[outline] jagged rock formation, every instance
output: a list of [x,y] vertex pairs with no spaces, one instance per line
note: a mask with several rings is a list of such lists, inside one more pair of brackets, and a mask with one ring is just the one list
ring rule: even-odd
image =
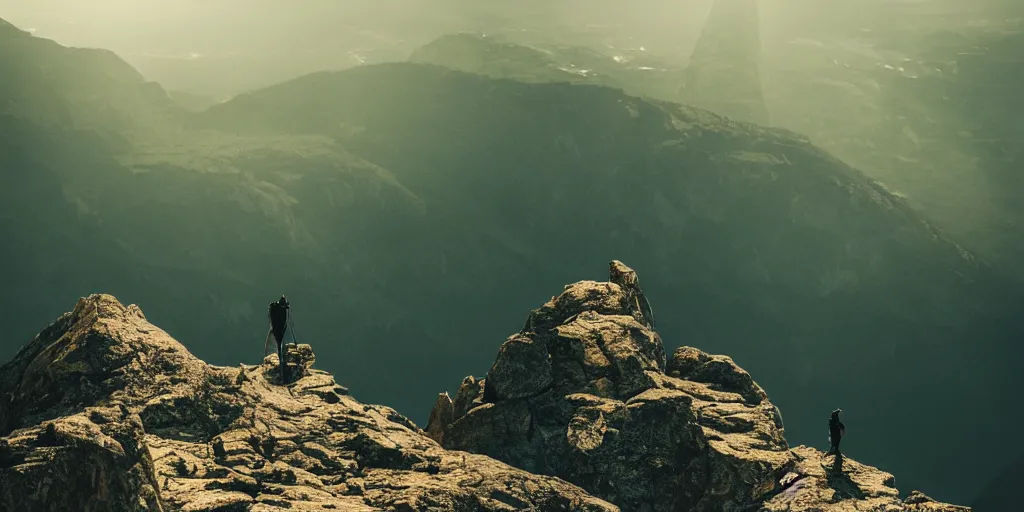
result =
[[804,447],[790,449],[785,439],[781,414],[749,374],[727,357],[710,355],[691,347],[678,348],[669,358],[652,324],[635,272],[616,260],[610,265],[610,282],[579,281],[530,314],[525,328],[504,342],[486,379],[465,378],[454,399],[440,395],[426,431],[446,447],[489,455],[531,472],[562,477],[627,510],[680,511],[868,511],[958,511],[967,509],[933,502],[917,492],[901,502],[892,475],[850,460],[839,470],[826,468],[823,453]]
[[739,120],[766,125],[771,121],[764,98],[760,68],[761,52],[758,5],[756,0],[715,0],[704,28],[689,61],[680,95],[682,102],[705,108]]
[[388,407],[359,404],[328,373],[311,368],[314,357],[309,345],[298,345],[288,355],[302,377],[288,386],[279,386],[273,355],[257,366],[217,367],[205,364],[164,332],[147,322],[137,306],[124,307],[110,295],[95,295],[84,299],[40,334],[0,371],[0,511],[146,511],[395,510],[541,510],[614,511],[618,509],[563,481],[526,473],[484,456],[443,450],[407,419]]

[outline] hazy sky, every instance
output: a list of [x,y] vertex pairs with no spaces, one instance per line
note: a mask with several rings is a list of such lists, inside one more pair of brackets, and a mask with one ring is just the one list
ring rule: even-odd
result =
[[99,47],[115,51],[147,76],[171,89],[213,94],[232,94],[323,69],[338,69],[361,63],[404,60],[412,50],[442,35],[460,31],[489,32],[543,31],[568,44],[590,44],[595,34],[611,38],[683,58],[693,46],[712,0],[649,0],[637,3],[608,0],[517,1],[513,2],[454,0],[306,0],[296,3],[277,0],[170,1],[166,0],[106,0],[86,3],[67,0],[0,0],[0,16],[20,27],[69,46]]
[[[120,53],[177,53],[181,54],[302,48],[350,38],[359,31],[372,31],[384,36],[412,41],[427,39],[456,30],[483,30],[503,28],[570,27],[581,30],[598,25],[613,25],[656,44],[691,46],[713,0],[527,0],[504,2],[497,0],[304,0],[296,3],[279,0],[101,0],[86,2],[71,0],[0,0],[0,17],[67,45],[106,47]],[[760,0],[762,30],[769,37],[778,37],[799,27],[816,26],[826,28],[836,24],[872,24],[884,20],[891,9],[914,9],[918,12],[955,12],[960,19],[959,11],[987,6],[1010,5],[1003,0],[964,2],[956,0]]]
[[410,33],[451,29],[454,25],[464,29],[480,29],[497,24],[521,24],[526,27],[539,21],[549,26],[607,24],[642,27],[647,35],[689,32],[685,27],[698,27],[706,15],[712,0],[642,0],[636,3],[617,0],[526,0],[506,3],[493,0],[305,0],[296,3],[277,0],[216,0],[212,1],[126,0],[102,0],[86,3],[67,0],[0,0],[0,16],[26,28],[32,28],[69,44],[128,43],[148,45],[158,40],[175,39],[182,45],[209,37],[210,32],[218,33],[226,40],[275,40],[277,35],[304,30],[331,29],[338,34],[358,28],[403,29]]

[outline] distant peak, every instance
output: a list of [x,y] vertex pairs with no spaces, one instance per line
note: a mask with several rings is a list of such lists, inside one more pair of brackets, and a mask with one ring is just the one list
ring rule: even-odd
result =
[[76,317],[85,314],[93,314],[98,317],[111,318],[123,318],[128,315],[144,320],[146,320],[140,308],[135,305],[125,306],[114,296],[107,294],[93,294],[86,297],[80,298],[71,314]]

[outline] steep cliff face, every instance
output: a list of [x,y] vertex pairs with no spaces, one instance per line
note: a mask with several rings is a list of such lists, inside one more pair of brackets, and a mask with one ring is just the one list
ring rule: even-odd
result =
[[283,510],[537,510],[616,511],[615,507],[590,496],[573,485],[554,478],[532,475],[484,456],[445,451],[408,420],[389,408],[358,403],[328,373],[311,368],[315,358],[308,345],[299,345],[290,352],[290,362],[300,369],[301,379],[282,387],[271,356],[262,365],[228,368],[206,365],[159,328],[149,324],[137,306],[125,307],[109,295],[96,295],[83,299],[18,353],[0,373],[0,509],[14,511],[202,511]]
[[583,281],[566,287],[564,292],[530,314],[525,328],[504,342],[485,380],[466,377],[453,400],[443,393],[436,403],[427,432],[446,447],[489,455],[531,472],[562,477],[627,510],[685,511],[919,510],[954,511],[967,509],[936,503],[918,493],[901,502],[891,475],[856,462],[836,461],[809,447],[790,449],[784,437],[782,415],[748,373],[727,357],[709,355],[695,348],[681,347],[667,358],[635,272],[617,261],[611,263],[610,282]]

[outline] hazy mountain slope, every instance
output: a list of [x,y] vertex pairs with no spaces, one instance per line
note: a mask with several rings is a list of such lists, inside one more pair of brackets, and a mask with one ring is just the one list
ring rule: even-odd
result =
[[909,196],[920,208],[970,245],[1003,265],[1010,272],[1020,274],[1014,263],[1022,252],[1022,215],[1017,197],[1023,188],[1015,170],[1020,167],[1019,141],[1024,133],[1021,112],[1015,97],[1024,69],[1020,50],[1024,37],[1024,26],[1018,16],[1002,16],[967,3],[958,12],[928,17],[915,10],[813,29],[817,25],[795,26],[766,35],[766,67],[772,70],[765,86],[776,123],[809,135],[817,143]]
[[[528,222],[514,229],[532,237],[558,227],[553,209],[566,202],[577,203],[576,219],[619,221],[594,227],[599,230],[631,225],[660,232],[668,221],[682,230],[665,229],[663,244],[684,236],[687,222],[696,230],[704,223],[764,232],[778,242],[764,249],[770,271],[785,264],[779,254],[790,251],[777,236],[803,236],[844,242],[831,257],[839,263],[855,262],[865,274],[847,287],[855,288],[871,282],[872,274],[892,272],[892,268],[870,262],[889,250],[902,261],[934,265],[951,282],[963,281],[976,271],[973,259],[870,180],[790,133],[735,123],[702,111],[639,100],[610,89],[553,84],[531,86],[511,81],[493,80],[427,66],[384,65],[335,74],[320,74],[242,97],[213,109],[200,120],[209,128],[257,133],[293,133],[332,136],[354,153],[383,165],[434,211],[466,208],[457,198],[479,208],[477,224],[498,223],[513,205]],[[787,276],[787,284],[826,293],[844,288],[821,276],[812,283],[802,274]],[[508,193],[516,189],[534,191],[529,197]],[[847,242],[872,244],[870,248],[846,247]],[[923,294],[923,298],[940,304],[943,298]],[[573,201],[602,198],[600,205]],[[967,273],[959,278],[949,270]],[[846,202],[828,200],[848,196]],[[887,279],[906,278],[892,273]]]
[[575,69],[568,64],[558,62],[557,57],[550,51],[500,41],[484,35],[468,34],[452,34],[440,38],[415,50],[409,57],[410,62],[439,65],[455,69],[503,78],[511,78],[529,82],[558,81],[603,84],[599,77],[588,77],[590,71],[583,67]]
[[[56,296],[81,296],[99,288],[164,305],[157,316],[185,333],[204,333],[223,342],[223,347],[238,346],[263,335],[263,299],[310,282],[304,300],[347,309],[346,299],[318,282],[332,281],[329,260],[359,247],[344,241],[369,237],[352,233],[372,220],[372,236],[386,241],[383,229],[388,213],[417,215],[417,201],[380,170],[353,157],[321,138],[283,138],[272,140],[208,133],[184,134],[177,129],[176,113],[164,122],[149,124],[153,103],[129,96],[141,83],[132,69],[107,52],[68,49],[8,27],[0,40],[0,67],[31,71],[4,76],[3,104],[13,107],[0,116],[0,171],[7,185],[0,193],[0,224],[5,240],[3,312],[10,315],[12,332],[24,338],[26,324],[55,314]],[[288,212],[304,189],[326,194],[302,204],[335,239],[322,243]],[[337,269],[336,275],[369,274],[362,282],[373,284],[380,274],[359,268],[387,258],[360,252]],[[387,309],[387,301],[345,284],[344,295],[368,308]],[[349,220],[350,229],[330,224],[330,211]],[[350,212],[367,210],[370,201],[377,215],[363,217]],[[292,168],[301,168],[308,179],[297,183]],[[371,318],[370,325],[376,328],[381,320]],[[256,342],[250,352],[259,356]]]
[[[656,58],[650,58],[644,50],[616,48],[610,45],[592,48],[547,42],[539,34],[527,35],[514,33],[482,36],[468,33],[460,33],[443,36],[413,51],[408,60],[415,63],[436,65],[497,78],[509,78],[527,82],[559,82],[586,83],[622,89],[632,94],[660,97],[674,97],[684,77],[680,69],[662,69],[663,62]],[[527,39],[530,43],[516,43],[516,39]]]
[[89,129],[108,136],[129,136],[135,138],[153,135],[177,118],[179,109],[158,84],[145,81],[139,73],[111,52],[105,50],[68,48],[49,40],[34,37],[0,20],[0,58],[5,72],[0,77],[0,93],[4,99],[0,104],[0,112],[29,120],[50,127]]
[[[920,438],[949,439],[952,423],[976,430],[980,426],[970,413],[942,425],[921,425],[913,412],[894,420],[895,410],[949,407],[945,399],[924,390],[922,382],[964,393],[960,385],[935,383],[933,379],[955,372],[974,375],[966,386],[995,391],[1003,380],[990,372],[1013,335],[992,318],[1006,318],[1009,301],[986,271],[879,186],[791,134],[735,123],[698,111],[640,101],[607,89],[554,84],[531,86],[420,66],[388,65],[334,74],[319,74],[239,98],[208,112],[206,126],[258,132],[316,133],[334,136],[354,153],[385,166],[426,203],[428,215],[459,220],[463,236],[439,237],[407,264],[438,269],[448,248],[485,255],[484,240],[500,240],[510,248],[528,247],[518,272],[563,272],[588,255],[625,253],[659,274],[651,292],[664,298],[663,328],[738,354],[779,391],[798,439],[821,431],[812,412],[840,402],[859,404],[866,431],[864,450],[884,440],[906,448]],[[458,304],[467,296],[498,304],[479,291],[479,281],[446,278],[444,288]],[[946,482],[948,461],[964,454],[953,448],[948,452],[915,452],[916,463],[933,456],[930,476]],[[907,454],[881,448],[875,454],[894,467],[907,462]],[[460,271],[486,268],[491,262],[482,257]],[[895,368],[917,368],[915,377],[895,376]],[[986,347],[982,362],[969,339]]]
[[[1019,147],[1024,125],[1015,95],[1024,74],[1022,55],[1022,8],[1019,2],[974,1],[878,2],[765,1],[760,4],[761,48],[729,53],[729,44],[710,44],[689,61],[661,47],[631,53],[608,42],[594,41],[590,55],[559,52],[552,33],[512,32],[482,39],[463,36],[446,36],[413,53],[414,60],[497,77],[533,81],[565,81],[542,71],[554,61],[561,67],[595,70],[590,81],[625,89],[629,93],[702,105],[721,113],[733,113],[728,104],[762,96],[761,90],[745,90],[753,82],[763,82],[758,75],[758,57],[767,101],[775,124],[805,134],[814,142],[908,198],[914,206],[1006,272],[1021,277],[1016,262],[1024,251],[1024,214],[1016,197],[1021,192]],[[753,33],[739,27],[755,9],[749,5],[718,19],[725,42],[739,42],[731,32]],[[705,98],[677,94],[685,73],[694,73],[719,86],[705,88]],[[508,58],[540,48],[547,52],[542,60]],[[495,56],[492,65],[480,65],[481,55]],[[716,34],[707,26],[709,43]],[[609,54],[601,59],[590,58],[600,52]],[[511,48],[506,41],[522,44]]]
[[[1002,367],[1015,359],[1000,304],[1011,304],[987,271],[870,180],[790,133],[736,124],[701,111],[639,100],[610,89],[562,84],[529,85],[407,63],[314,75],[236,99],[193,118],[186,130],[168,129],[152,140],[110,143],[88,130],[24,129],[25,119],[7,118],[4,129],[20,135],[6,145],[4,172],[27,178],[11,180],[2,234],[6,239],[32,242],[14,249],[17,264],[4,268],[12,339],[27,339],[42,320],[62,310],[64,297],[104,290],[146,305],[152,318],[183,339],[205,340],[190,349],[213,363],[259,358],[265,331],[265,303],[284,291],[294,299],[298,340],[314,344],[321,361],[367,398],[425,418],[425,400],[475,366],[484,370],[493,358],[493,342],[521,324],[521,314],[552,292],[546,285],[578,278],[580,266],[597,258],[625,258],[654,278],[644,288],[659,308],[659,328],[668,338],[732,354],[774,391],[794,443],[823,440],[822,413],[839,405],[856,413],[850,449],[886,469],[915,476],[908,484],[951,500],[941,490],[977,486],[950,461],[981,466],[1009,455],[981,450],[979,440],[1004,435],[1014,411],[992,418],[975,411],[995,410],[1016,377]],[[918,420],[936,409],[949,413],[948,422]],[[948,450],[930,450],[933,442],[947,443]]]

